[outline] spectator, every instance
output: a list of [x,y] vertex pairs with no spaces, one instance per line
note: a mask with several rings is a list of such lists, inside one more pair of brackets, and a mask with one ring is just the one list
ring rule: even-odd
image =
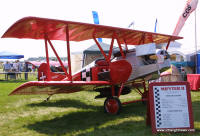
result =
[[19,70],[20,72],[24,72],[25,71],[24,68],[25,70],[24,65],[21,61],[21,63],[19,63]]
[[12,72],[14,68],[13,67],[13,62],[8,63],[10,64],[11,68],[9,72]]
[[19,72],[20,68],[19,70],[19,60],[18,60],[14,62],[13,65],[13,70],[15,73],[17,79],[18,79],[18,75],[21,79],[21,74]]
[[5,79],[8,80],[8,72],[12,71],[11,70],[11,66],[9,62],[7,61],[3,66],[3,71],[6,72],[5,75]]
[[11,66],[9,62],[8,61],[4,64],[3,69],[3,71],[6,72],[10,72],[11,70]]
[[15,72],[19,72],[19,61],[18,60],[14,62],[13,65],[13,71]]

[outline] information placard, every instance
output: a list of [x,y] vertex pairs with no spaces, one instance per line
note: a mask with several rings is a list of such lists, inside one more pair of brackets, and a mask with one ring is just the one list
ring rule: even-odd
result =
[[153,133],[162,132],[189,132],[194,131],[194,125],[192,112],[191,99],[190,91],[188,82],[154,82],[149,85],[149,105],[152,130]]

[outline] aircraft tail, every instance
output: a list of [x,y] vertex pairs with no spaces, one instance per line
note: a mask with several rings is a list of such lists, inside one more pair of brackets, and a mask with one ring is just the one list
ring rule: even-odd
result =
[[183,12],[179,18],[179,19],[176,26],[174,31],[173,34],[174,35],[176,35],[177,36],[180,32],[185,23],[185,22],[192,12],[196,9],[198,2],[198,0],[188,0]]
[[48,80],[55,81],[60,81],[64,79],[65,77],[66,79],[66,76],[59,73],[55,73],[50,71],[48,75],[48,71],[47,73],[48,69],[48,67],[47,63],[42,63],[38,69],[38,81],[50,81]]

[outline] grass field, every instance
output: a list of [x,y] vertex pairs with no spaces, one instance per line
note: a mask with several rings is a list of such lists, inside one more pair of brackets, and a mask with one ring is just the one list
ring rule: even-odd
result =
[[[149,136],[153,135],[151,132],[151,127],[146,126],[146,106],[141,103],[135,103],[127,105],[123,105],[120,115],[113,116],[104,113],[103,108],[104,99],[93,99],[98,93],[90,91],[85,91],[72,94],[63,94],[55,95],[47,102],[43,102],[47,97],[46,95],[38,96],[40,95],[24,96],[7,96],[10,92],[21,84],[26,81],[12,81],[1,81],[0,84],[0,136],[69,136]],[[192,101],[196,132],[189,135],[193,136],[200,135],[200,92],[192,92]],[[133,93],[130,95],[126,95],[121,97],[121,101],[130,100],[134,99],[139,98],[139,95]],[[168,134],[165,133],[157,135],[161,136],[169,136],[173,135],[180,136],[178,135],[185,136],[189,133],[184,133]]]

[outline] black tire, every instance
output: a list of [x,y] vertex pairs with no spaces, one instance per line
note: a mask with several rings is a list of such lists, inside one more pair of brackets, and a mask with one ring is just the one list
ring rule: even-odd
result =
[[116,97],[110,97],[106,98],[106,99],[104,103],[104,109],[105,113],[111,114],[112,115],[116,115],[120,113],[122,105],[121,107],[121,103],[120,100]]

